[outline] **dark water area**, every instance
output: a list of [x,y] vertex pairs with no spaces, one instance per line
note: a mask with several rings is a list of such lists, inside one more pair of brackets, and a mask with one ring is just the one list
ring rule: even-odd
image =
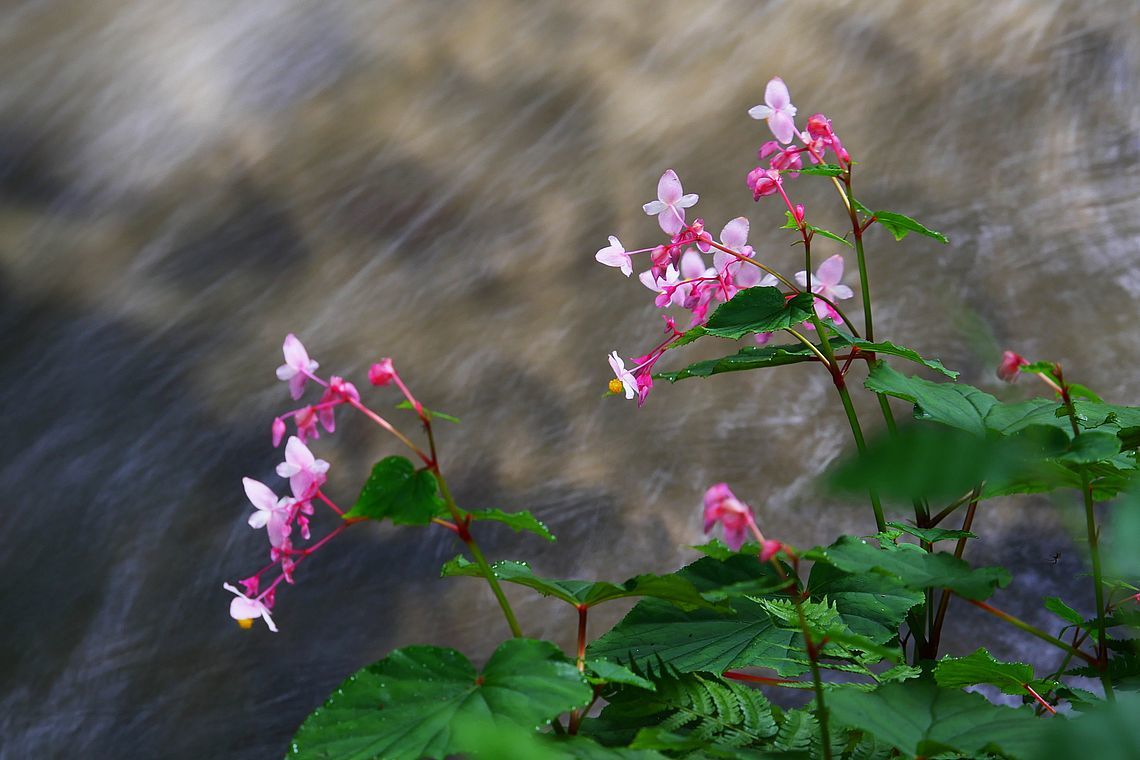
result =
[[[10,2],[0,36],[5,72],[0,99],[0,477],[11,486],[0,550],[0,757],[280,757],[297,725],[346,674],[412,641],[455,646],[480,661],[506,632],[490,595],[473,581],[438,579],[438,566],[459,551],[445,531],[356,527],[303,566],[274,609],[280,633],[234,626],[222,586],[260,567],[265,538],[248,527],[243,475],[276,483],[268,422],[292,404],[274,375],[284,334],[296,331],[323,368],[365,385],[368,364],[391,355],[424,403],[463,418],[440,432],[444,470],[461,505],[534,510],[560,538],[554,546],[490,529],[483,545],[490,557],[528,559],[546,575],[619,579],[694,559],[703,489],[722,479],[759,511],[767,533],[801,546],[871,529],[869,509],[821,493],[813,480],[850,445],[846,423],[826,377],[806,366],[658,387],[643,410],[603,395],[611,349],[632,357],[650,348],[661,326],[646,290],[592,259],[611,233],[632,248],[657,243],[656,224],[641,212],[664,168],[675,167],[714,232],[733,216],[748,215],[759,255],[788,273],[800,268],[775,203],[753,204],[743,181],[766,130],[746,116],[773,73],[787,80],[802,117],[825,110],[860,164],[857,191],[875,206],[907,213],[950,235],[951,246],[875,235],[869,254],[879,335],[938,356],[970,382],[1008,399],[1037,392],[1029,385],[1002,388],[992,373],[1001,347],[1063,362],[1076,379],[1119,403],[1140,404],[1132,357],[1140,348],[1140,5],[1114,2],[478,2]],[[1081,548],[1069,536],[1076,505],[1061,495],[986,503],[967,559],[1010,566],[1016,578],[1002,605],[1035,623],[1054,626],[1034,600],[1049,593],[1092,607]],[[398,449],[363,420],[342,416],[338,434],[313,446],[332,465],[329,492],[349,503],[372,462]],[[948,647],[1054,664],[1052,654],[953,605]],[[556,602],[511,593],[528,634],[570,645],[576,620]],[[841,229],[840,210],[825,182],[804,177],[794,188],[825,228]],[[698,346],[667,368],[712,354]],[[599,613],[593,634],[625,611]],[[377,409],[399,398],[370,390]],[[875,406],[859,400],[869,427]]]

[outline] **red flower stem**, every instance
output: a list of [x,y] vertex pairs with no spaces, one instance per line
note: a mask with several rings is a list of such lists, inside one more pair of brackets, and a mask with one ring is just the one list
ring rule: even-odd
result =
[[343,517],[344,511],[341,509],[333,502],[318,488],[315,495],[320,499],[331,509],[339,515]]
[[409,439],[386,420],[356,399],[348,398],[347,402],[363,414],[375,422],[394,436],[415,453],[426,464],[430,466],[432,463],[430,458]]
[[[950,592],[944,588],[941,595],[937,614],[932,618],[929,635],[922,656],[926,659],[935,659],[940,641],[940,637],[951,596]],[[981,486],[977,486],[972,492],[974,497],[970,503],[962,527],[962,531],[970,531],[978,503],[981,490]],[[954,554],[957,559],[962,559],[968,538],[963,537],[958,540]],[[930,599],[932,602],[932,590]]]
[[1026,689],[1040,705],[1050,712],[1052,714],[1056,714],[1055,708],[1045,700],[1044,700],[1040,694],[1027,684],[1022,684],[1022,687]]
[[970,599],[964,599],[969,603],[1010,624],[1037,638],[1053,645],[1064,651],[1079,657],[1095,667],[1101,667],[1098,659],[1072,646],[1019,619],[984,602]]
[[722,673],[722,677],[747,682],[777,686],[781,686],[785,684],[800,683],[798,680],[760,676],[732,670],[727,670]]

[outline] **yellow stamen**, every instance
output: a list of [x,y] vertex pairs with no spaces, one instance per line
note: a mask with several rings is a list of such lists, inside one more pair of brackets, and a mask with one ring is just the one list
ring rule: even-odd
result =
[[253,619],[238,619],[237,622],[239,626],[243,629],[248,630],[252,628],[253,623]]
[[624,387],[620,379],[615,378],[610,380],[608,384],[608,388],[609,392],[614,394],[621,393]]

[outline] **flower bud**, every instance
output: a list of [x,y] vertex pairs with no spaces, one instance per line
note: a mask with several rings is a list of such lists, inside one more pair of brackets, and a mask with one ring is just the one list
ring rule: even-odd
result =
[[395,371],[392,362],[390,358],[383,358],[380,362],[372,365],[369,371],[369,380],[372,385],[377,386],[386,386],[392,381]]
[[770,539],[766,539],[762,544],[759,556],[759,560],[763,563],[770,561],[783,547],[782,543],[776,540]]
[[1002,359],[998,366],[996,374],[1002,380],[1009,383],[1015,383],[1020,373],[1020,368],[1029,364],[1027,360],[1018,354],[1012,351],[1007,350],[1003,352]]
[[807,121],[807,130],[810,136],[814,139],[821,139],[828,142],[834,137],[831,121],[823,113],[818,113],[811,116]]
[[275,448],[279,446],[286,432],[286,423],[279,417],[274,419],[271,430],[272,434],[272,444]]

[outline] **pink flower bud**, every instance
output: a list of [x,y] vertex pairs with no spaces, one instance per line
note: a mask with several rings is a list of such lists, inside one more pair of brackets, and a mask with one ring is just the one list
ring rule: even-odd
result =
[[1009,383],[1015,383],[1020,373],[1020,368],[1029,364],[1027,360],[1018,354],[1012,351],[1007,350],[1003,352],[1002,359],[997,368],[997,376],[1002,380]]
[[783,547],[782,543],[776,540],[770,539],[766,539],[762,544],[759,556],[759,560],[763,563],[770,561]]
[[279,417],[274,419],[271,430],[272,434],[272,444],[275,448],[278,447],[283,439],[286,432],[286,423]]
[[807,121],[807,130],[810,136],[814,139],[821,139],[828,142],[833,138],[834,134],[831,122],[823,113],[818,113],[811,116]]
[[259,590],[260,581],[259,576],[255,575],[239,581],[239,583],[244,587],[246,596],[256,596]]
[[377,386],[387,386],[392,380],[395,372],[391,358],[383,358],[380,362],[372,365],[369,371],[369,380],[372,385]]
[[803,223],[805,216],[805,207],[801,204],[797,204],[794,208],[794,217],[798,223]]
[[753,522],[751,509],[736,498],[726,483],[720,483],[712,486],[707,490],[704,499],[704,530],[707,534],[718,521],[724,526],[724,538],[727,545],[734,550],[738,549],[744,542],[750,526]]

